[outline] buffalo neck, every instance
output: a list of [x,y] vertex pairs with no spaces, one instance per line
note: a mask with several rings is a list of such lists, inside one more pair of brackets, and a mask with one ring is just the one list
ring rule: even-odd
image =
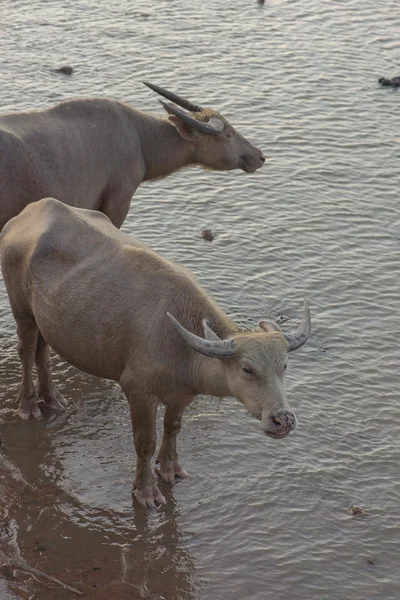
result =
[[139,130],[142,152],[145,164],[145,170],[144,181],[166,176],[173,172],[196,162],[194,143],[186,140],[182,138],[175,127],[168,120],[154,117],[150,115],[144,115],[140,122]]
[[231,392],[228,386],[226,378],[226,371],[223,364],[224,359],[212,358],[203,355],[197,354],[193,363],[193,381],[196,394],[203,394],[221,397],[231,395]]

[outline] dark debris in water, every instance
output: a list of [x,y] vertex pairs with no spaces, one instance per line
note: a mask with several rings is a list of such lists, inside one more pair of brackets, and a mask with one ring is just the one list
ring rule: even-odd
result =
[[377,81],[383,86],[388,87],[400,87],[400,76],[397,76],[390,79],[382,77]]
[[210,242],[214,240],[215,238],[215,236],[211,229],[203,229],[201,233],[202,236],[205,240]]
[[376,566],[377,559],[375,558],[367,558],[366,560],[365,558],[365,563],[370,566]]
[[351,515],[363,515],[367,514],[367,512],[364,508],[353,503],[352,503],[349,510]]
[[65,65],[55,69],[53,70],[57,73],[58,73],[66,75],[72,75],[74,71],[73,67],[69,65]]

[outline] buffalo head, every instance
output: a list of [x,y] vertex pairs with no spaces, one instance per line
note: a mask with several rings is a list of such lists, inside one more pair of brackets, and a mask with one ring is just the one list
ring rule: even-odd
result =
[[285,373],[288,361],[288,353],[296,350],[305,344],[310,335],[311,325],[309,306],[305,299],[301,325],[292,332],[286,335],[273,321],[260,321],[261,332],[238,332],[228,339],[220,339],[204,319],[203,323],[205,338],[200,337],[186,330],[172,315],[168,315],[181,337],[192,348],[203,355],[221,360],[223,373],[230,395],[237,397],[246,407],[249,413],[260,421],[264,432],[272,438],[282,438],[295,429],[297,422],[295,415],[290,409],[285,395]]
[[159,101],[169,115],[169,119],[175,126],[182,138],[193,143],[195,150],[195,161],[203,164],[210,169],[223,170],[241,169],[246,172],[253,172],[260,168],[266,160],[263,153],[253,145],[231,126],[227,120],[215,110],[208,108],[204,108],[158,86],[145,82],[148,87],[172,102]]

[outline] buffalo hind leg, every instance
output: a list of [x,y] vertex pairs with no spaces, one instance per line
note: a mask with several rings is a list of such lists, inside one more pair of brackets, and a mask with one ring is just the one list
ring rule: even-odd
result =
[[18,351],[22,366],[22,379],[17,398],[18,402],[18,414],[22,419],[27,420],[32,416],[37,419],[41,419],[42,415],[38,405],[38,400],[33,382],[32,373],[34,363],[38,337],[38,328],[33,317],[26,317],[17,320],[17,328],[19,341],[18,346]]
[[50,348],[39,331],[35,357],[36,367],[38,378],[38,395],[44,402],[46,406],[56,411],[63,411],[67,405],[66,401],[54,385],[52,379],[52,375],[50,361]]
[[165,410],[164,421],[164,434],[157,460],[159,464],[159,472],[161,476],[165,481],[173,483],[176,477],[182,479],[188,477],[188,473],[183,469],[179,461],[176,446],[176,439],[181,427],[181,422],[183,409],[176,410],[167,405]]
[[133,434],[135,448],[137,457],[135,482],[132,490],[136,492],[136,498],[141,504],[150,508],[155,508],[157,504],[165,504],[166,500],[160,491],[155,481],[152,471],[151,464],[151,460],[154,454],[156,446],[156,416],[158,403],[158,399],[153,396],[147,398],[134,391],[124,389],[128,398]]

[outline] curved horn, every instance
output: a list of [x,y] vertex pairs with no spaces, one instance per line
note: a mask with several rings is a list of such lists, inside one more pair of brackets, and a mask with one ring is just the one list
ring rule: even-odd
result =
[[210,327],[207,320],[203,319],[202,321],[205,337],[207,340],[212,341],[221,341],[221,339]]
[[222,132],[224,126],[223,122],[219,118],[211,119],[209,123],[199,121],[188,114],[182,110],[176,107],[172,104],[167,103],[161,100],[158,100],[169,114],[173,114],[181,119],[194,129],[208,135],[217,135]]
[[284,336],[289,345],[289,352],[293,351],[298,349],[305,344],[309,337],[311,332],[311,321],[309,305],[306,297],[304,300],[302,320],[298,328],[293,332],[289,334],[285,334]]
[[145,85],[157,93],[181,107],[192,112],[199,112],[204,109],[200,106],[195,104],[181,97],[158,86],[151,84],[147,82],[143,81]]
[[171,314],[167,312],[167,316],[172,322],[181,338],[190,346],[195,350],[207,356],[219,358],[232,356],[235,352],[233,339],[214,341],[204,339],[190,332],[183,327]]

